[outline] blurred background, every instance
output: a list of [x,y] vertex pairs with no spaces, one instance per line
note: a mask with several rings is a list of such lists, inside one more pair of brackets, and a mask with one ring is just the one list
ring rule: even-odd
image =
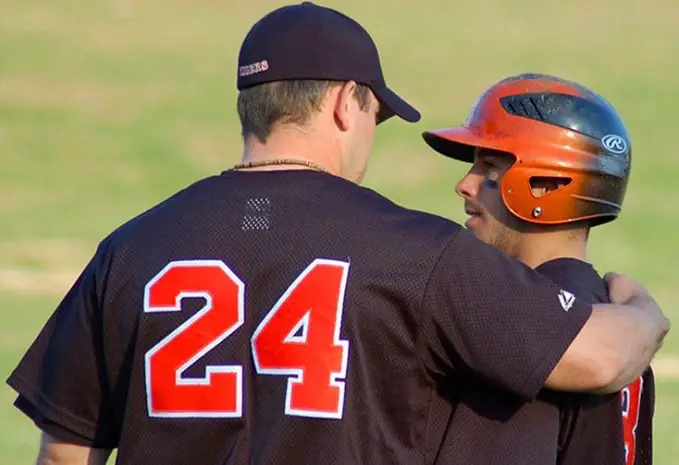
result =
[[[3,0],[0,29],[0,372],[4,380],[104,236],[120,224],[196,180],[232,166],[240,157],[239,127],[235,110],[236,57],[242,39],[254,21],[283,2],[264,0],[115,0],[46,2],[34,0]],[[592,231],[591,258],[600,272],[619,270],[643,281],[675,321],[679,311],[679,171],[676,106],[679,101],[679,3],[674,0],[581,0],[563,1],[337,0],[324,3],[354,16],[371,32],[379,47],[388,83],[423,112],[423,121],[412,126],[393,118],[378,130],[373,161],[365,184],[406,205],[462,221],[464,214],[452,187],[466,167],[432,153],[420,139],[421,130],[461,123],[482,91],[502,77],[529,71],[555,74],[588,85],[610,100],[624,116],[633,140],[633,172],[622,216],[615,222]],[[679,329],[675,328],[654,364],[658,379],[655,424],[655,464],[670,465],[679,462]],[[38,434],[34,426],[11,407],[14,394],[4,383],[0,388],[0,463],[30,464],[38,449]]]

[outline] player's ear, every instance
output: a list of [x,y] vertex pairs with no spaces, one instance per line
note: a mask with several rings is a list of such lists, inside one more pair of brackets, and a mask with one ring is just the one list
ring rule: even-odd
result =
[[530,184],[533,196],[536,198],[540,198],[547,194],[560,189],[568,185],[572,181],[569,179],[556,178],[546,177],[534,177],[530,179]]
[[334,96],[334,118],[337,125],[341,131],[348,131],[353,123],[353,115],[357,103],[354,96],[357,86],[356,82],[352,81],[344,83],[338,87]]

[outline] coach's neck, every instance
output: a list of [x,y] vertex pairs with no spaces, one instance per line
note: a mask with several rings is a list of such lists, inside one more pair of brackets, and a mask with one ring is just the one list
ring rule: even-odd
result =
[[[310,162],[319,165],[331,174],[338,176],[342,175],[342,149],[341,144],[319,121],[313,121],[303,126],[293,125],[281,125],[275,128],[263,142],[253,135],[247,136],[244,142],[244,151],[241,163],[254,163],[278,160],[293,160]],[[295,164],[283,164],[279,165],[267,165],[249,168],[251,170],[288,170],[315,169],[307,166]]]

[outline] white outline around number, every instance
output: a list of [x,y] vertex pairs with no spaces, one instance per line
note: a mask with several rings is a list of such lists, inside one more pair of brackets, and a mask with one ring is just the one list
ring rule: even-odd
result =
[[[242,416],[243,405],[243,377],[241,365],[214,365],[206,367],[206,375],[202,378],[183,378],[183,373],[192,365],[229,336],[244,324],[244,295],[245,285],[238,277],[224,262],[216,260],[185,260],[171,262],[146,284],[144,291],[144,313],[171,312],[181,312],[181,300],[188,297],[200,297],[205,298],[205,304],[202,309],[186,321],[146,352],[145,357],[145,380],[147,396],[147,406],[150,417],[173,418],[237,418]],[[176,370],[176,385],[210,385],[214,373],[236,373],[236,411],[188,412],[156,412],[153,407],[151,383],[151,357],[169,343],[212,309],[212,297],[207,291],[199,292],[181,292],[177,295],[174,307],[152,307],[149,301],[150,297],[149,293],[151,288],[171,270],[179,267],[220,268],[238,287],[238,321],[226,330]]]
[[[177,260],[169,263],[146,284],[144,290],[144,313],[181,312],[181,302],[184,298],[197,297],[206,299],[203,308],[161,340],[145,353],[145,382],[148,413],[150,417],[169,418],[241,418],[243,413],[243,365],[215,365],[207,366],[204,378],[190,378],[182,376],[186,370],[232,334],[244,324],[245,318],[244,306],[245,284],[222,260]],[[345,381],[348,363],[349,341],[340,339],[345,295],[348,277],[349,263],[331,259],[314,259],[287,289],[257,327],[250,340],[254,365],[258,374],[288,375],[285,410],[285,415],[319,418],[342,419],[345,397]],[[330,385],[338,388],[340,393],[338,408],[333,412],[299,410],[290,408],[292,386],[303,382],[304,371],[300,369],[264,369],[260,367],[254,344],[256,337],[305,277],[319,265],[339,266],[343,269],[338,296],[335,320],[333,345],[342,349],[342,366],[340,371],[331,373]],[[213,309],[212,295],[208,291],[194,292],[178,292],[173,306],[163,307],[150,305],[150,289],[171,270],[179,267],[220,268],[238,287],[238,321],[222,333],[178,368],[175,373],[176,385],[211,385],[212,375],[220,373],[236,373],[236,411],[192,412],[188,411],[158,412],[153,409],[153,393],[151,387],[151,357]],[[310,322],[310,310],[300,320],[283,342],[291,344],[305,344]],[[301,327],[302,336],[294,336]]]
[[[288,288],[256,328],[251,338],[251,350],[256,371],[260,374],[277,375],[289,375],[286,392],[285,409],[286,415],[316,418],[339,419],[343,418],[343,411],[345,396],[345,380],[348,361],[349,341],[340,339],[345,294],[349,267],[349,263],[337,260],[323,259],[315,259],[295,280]],[[338,266],[342,268],[342,277],[339,292],[335,320],[333,345],[342,349],[342,367],[340,372],[334,372],[331,376],[330,385],[338,388],[340,393],[338,408],[332,412],[324,412],[294,409],[290,407],[292,387],[303,382],[304,371],[300,369],[265,369],[261,367],[255,346],[255,341],[262,330],[276,313],[295,289],[318,265],[325,265]],[[298,322],[295,328],[300,327]]]
[[[636,418],[633,419],[634,421],[631,434],[632,434],[634,446],[631,450],[628,446],[627,441],[624,435],[627,429],[627,424],[631,419],[629,416],[632,404],[631,392],[628,385],[622,389],[624,399],[625,391],[627,395],[627,412],[623,407],[622,411],[623,431],[623,441],[625,449],[625,463],[634,463],[636,459],[636,451],[637,431],[641,410],[641,400],[643,396],[644,381],[643,376],[633,382],[632,384],[639,382],[639,391],[636,409]],[[631,453],[631,457],[628,455]]]

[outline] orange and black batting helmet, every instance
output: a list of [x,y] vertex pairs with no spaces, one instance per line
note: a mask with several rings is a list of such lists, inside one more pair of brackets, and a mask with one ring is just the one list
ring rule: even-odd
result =
[[[506,153],[514,157],[514,162],[501,179],[500,188],[504,204],[518,218],[535,224],[564,224],[587,220],[592,225],[603,224],[616,218],[620,212],[627,187],[631,164],[631,144],[626,127],[611,104],[598,94],[576,83],[552,76],[539,74],[523,74],[505,79],[488,88],[476,103],[466,123],[462,126],[423,132],[423,139],[435,150],[443,155],[467,162],[473,162],[475,148],[482,148]],[[530,182],[540,178],[556,179],[562,187],[539,197],[533,195]]]

